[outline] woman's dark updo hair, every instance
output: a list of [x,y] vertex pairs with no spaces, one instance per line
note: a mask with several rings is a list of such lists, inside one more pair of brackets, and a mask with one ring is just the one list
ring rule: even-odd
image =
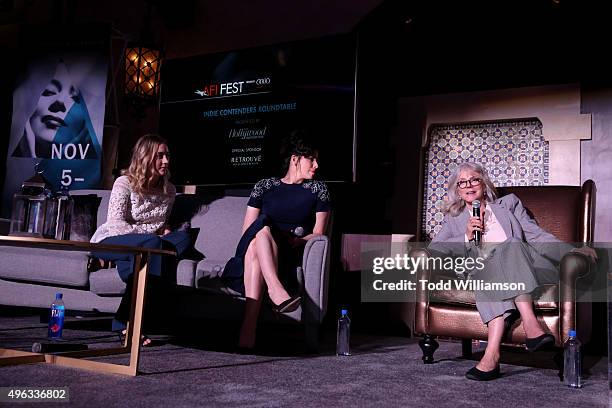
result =
[[283,140],[281,150],[282,166],[281,168],[283,176],[288,171],[292,154],[300,157],[318,157],[318,150],[310,143],[308,135],[304,130],[296,130],[291,133],[291,135]]

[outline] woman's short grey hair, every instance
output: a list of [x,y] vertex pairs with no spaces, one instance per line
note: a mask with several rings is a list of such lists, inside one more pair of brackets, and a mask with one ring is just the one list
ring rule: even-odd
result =
[[487,201],[494,201],[497,197],[497,192],[493,183],[489,177],[486,169],[478,163],[465,162],[458,165],[449,178],[449,183],[447,192],[448,200],[444,205],[443,210],[444,214],[449,213],[453,216],[459,215],[464,209],[466,205],[465,201],[460,196],[457,191],[458,189],[457,182],[461,171],[466,170],[472,170],[480,174],[485,187],[485,191],[484,194]]

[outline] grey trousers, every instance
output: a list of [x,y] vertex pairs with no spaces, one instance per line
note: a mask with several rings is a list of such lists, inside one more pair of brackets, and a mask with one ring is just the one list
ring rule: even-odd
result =
[[484,283],[509,283],[524,284],[524,288],[503,290],[475,290],[476,305],[482,320],[486,324],[491,320],[502,315],[507,318],[516,308],[514,299],[523,294],[529,294],[542,284],[558,282],[559,276],[558,270],[551,265],[546,268],[536,267],[543,262],[538,262],[538,257],[542,257],[528,244],[517,238],[510,238],[496,246],[486,259],[483,269],[475,271],[470,277],[475,280],[480,280]]

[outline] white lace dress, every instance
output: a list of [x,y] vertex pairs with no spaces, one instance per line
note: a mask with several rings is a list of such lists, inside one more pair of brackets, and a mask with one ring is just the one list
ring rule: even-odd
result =
[[120,176],[114,183],[109,202],[107,221],[96,230],[90,241],[94,243],[102,242],[105,238],[133,233],[139,234],[152,233],[157,233],[162,226],[167,222],[175,198],[176,188],[168,181],[167,194],[159,193],[148,193],[138,194],[133,191],[127,176]]

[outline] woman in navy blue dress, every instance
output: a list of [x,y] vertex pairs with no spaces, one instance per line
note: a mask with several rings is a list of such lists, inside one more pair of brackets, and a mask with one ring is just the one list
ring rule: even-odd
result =
[[258,231],[252,236],[244,257],[244,293],[246,297],[246,306],[238,346],[245,349],[254,348],[257,322],[263,296],[267,292],[276,312],[288,313],[298,309],[301,300],[300,296],[291,296],[289,292],[297,289],[294,271],[296,266],[301,265],[301,258],[306,241],[316,235],[325,234],[330,208],[330,197],[324,182],[312,180],[318,168],[317,151],[305,142],[297,135],[293,135],[284,145],[282,153],[284,160],[284,176],[280,178],[270,178],[259,181],[254,187],[249,200],[243,226],[244,237],[256,227]]

